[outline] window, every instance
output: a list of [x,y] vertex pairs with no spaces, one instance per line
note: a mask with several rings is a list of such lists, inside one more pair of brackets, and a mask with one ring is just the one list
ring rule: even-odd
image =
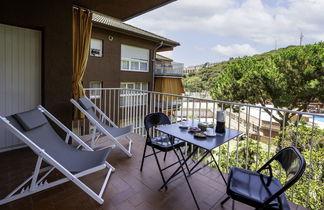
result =
[[129,69],[130,68],[129,65],[129,61],[123,60],[121,62],[121,69]]
[[131,70],[139,70],[139,62],[137,61],[131,61]]
[[101,57],[102,57],[102,40],[96,39],[91,39],[90,44],[90,56]]
[[[120,97],[120,105],[125,107],[130,106],[143,105],[147,104],[147,99],[148,101],[147,94],[148,93],[142,92],[136,92],[126,91],[122,91]],[[148,90],[148,83],[146,82],[122,82],[120,86],[120,87],[124,89],[143,90]]]
[[147,70],[148,68],[148,63],[146,62],[147,63],[143,62],[140,62],[140,70],[143,71]]
[[[90,99],[102,98],[101,97],[101,90],[91,90],[90,93]],[[102,82],[100,81],[90,81],[89,83],[89,87],[92,88],[102,88]]]
[[121,45],[121,70],[128,71],[137,71],[148,72],[149,70],[149,50],[147,49],[141,48],[125,45]]
[[147,92],[148,88],[148,83],[146,82],[122,82],[120,86],[122,88],[127,89],[142,90],[146,90]]

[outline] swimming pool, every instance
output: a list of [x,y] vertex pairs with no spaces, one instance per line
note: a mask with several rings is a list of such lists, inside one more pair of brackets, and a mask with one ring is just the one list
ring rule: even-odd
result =
[[318,116],[314,116],[314,121],[318,121],[324,123],[324,116],[322,117]]

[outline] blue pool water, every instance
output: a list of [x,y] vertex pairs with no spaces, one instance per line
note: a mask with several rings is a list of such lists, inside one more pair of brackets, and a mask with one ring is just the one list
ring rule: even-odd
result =
[[323,117],[315,116],[314,117],[315,122],[316,121],[323,122],[324,124],[324,115]]

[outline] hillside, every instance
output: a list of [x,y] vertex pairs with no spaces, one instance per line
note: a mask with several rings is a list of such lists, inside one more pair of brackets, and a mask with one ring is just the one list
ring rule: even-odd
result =
[[[208,91],[221,71],[226,68],[226,67],[230,62],[234,61],[240,57],[236,58],[232,58],[227,61],[220,62],[215,65],[211,67],[203,68],[195,72],[192,72],[184,75],[183,82],[186,91],[191,92],[195,92]],[[285,48],[281,48],[277,50],[274,50],[260,54],[259,54],[252,56],[246,56],[249,57],[253,57],[257,59],[263,59],[267,57],[269,57],[286,50],[289,49],[293,48],[297,48],[300,46],[289,46]]]

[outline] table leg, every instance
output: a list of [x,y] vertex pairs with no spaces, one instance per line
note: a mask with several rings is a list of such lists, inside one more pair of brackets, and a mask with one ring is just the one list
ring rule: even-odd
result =
[[187,162],[193,155],[197,150],[198,148],[199,147],[195,148],[193,152],[190,154],[189,155],[184,161],[182,164],[179,160],[179,163],[180,165],[175,171],[168,179],[160,188],[160,190],[164,188],[169,182],[169,181],[180,173],[179,171],[183,165],[187,163]]
[[199,162],[196,162],[194,166],[190,169],[189,174],[190,175],[192,175],[200,170],[206,166],[204,166],[202,167],[193,172],[192,172],[195,167],[197,167],[198,164],[209,154],[210,154],[212,158],[214,163],[215,163],[218,170],[221,175],[221,176],[224,181],[225,185],[227,185],[227,183],[225,179],[223,173],[222,175],[222,171],[221,171],[219,166],[215,158],[212,153],[212,151],[206,150],[202,157],[197,161]]
[[185,160],[187,159],[185,159],[183,154],[181,150],[182,149],[179,149],[181,156],[182,160],[184,161],[186,162],[184,162],[187,170],[190,175],[190,171],[187,163]]
[[199,171],[201,168],[198,169],[192,173],[193,169],[197,167],[200,162],[209,154],[209,152],[207,149],[204,154],[195,164],[190,170],[189,173],[189,175],[191,175]]
[[[201,157],[189,171],[189,176],[190,176],[202,169],[204,167],[202,167],[198,169],[193,172],[192,172],[205,157],[209,154],[210,154],[213,160],[212,162],[214,162],[226,186],[227,184],[226,180],[215,158],[212,153],[212,151],[206,150],[202,157]],[[186,158],[185,163],[180,164],[180,167],[177,168],[176,170],[170,177],[166,182],[167,183],[160,188],[161,190],[170,180],[182,172],[178,171],[181,169],[179,168],[181,167],[191,158],[193,154],[197,151],[198,147]]]
[[[197,209],[200,209],[198,203],[196,199],[193,191],[188,179],[184,169],[183,166],[185,164],[181,164],[180,167],[183,174],[185,178],[191,193],[197,207]],[[181,162],[181,160],[178,154],[174,148],[174,151],[177,157],[179,162]]]
[[222,173],[222,172],[219,167],[215,158],[212,153],[212,151],[209,151],[209,152],[213,159],[216,165],[218,170],[220,173],[225,184],[226,186],[227,184],[227,183],[225,179],[223,174]]

